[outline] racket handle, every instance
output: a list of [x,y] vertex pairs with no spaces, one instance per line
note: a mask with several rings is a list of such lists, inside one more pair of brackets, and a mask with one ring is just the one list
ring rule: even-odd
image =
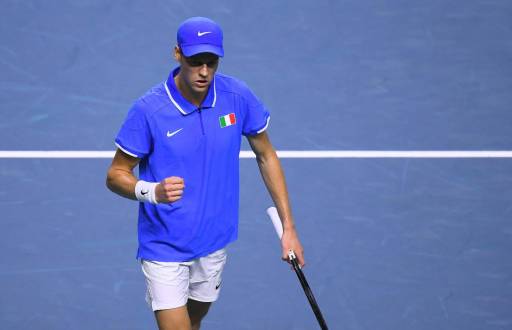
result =
[[276,232],[280,240],[282,238],[283,232],[282,222],[281,221],[278,213],[276,208],[274,207],[270,207],[267,209],[267,213],[271,220],[274,226]]
[[[271,220],[274,226],[276,232],[280,240],[282,239],[283,231],[282,223],[276,208],[274,207],[270,207],[267,209],[267,213]],[[296,258],[296,256],[293,250],[288,251],[289,260],[297,259]]]

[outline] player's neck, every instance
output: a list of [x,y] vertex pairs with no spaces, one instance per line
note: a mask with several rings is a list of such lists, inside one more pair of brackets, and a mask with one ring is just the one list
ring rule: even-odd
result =
[[179,73],[174,78],[175,84],[178,90],[183,97],[192,104],[198,107],[201,105],[205,98],[207,94],[208,90],[204,92],[198,92],[194,91],[191,87],[186,84],[186,82],[181,79]]

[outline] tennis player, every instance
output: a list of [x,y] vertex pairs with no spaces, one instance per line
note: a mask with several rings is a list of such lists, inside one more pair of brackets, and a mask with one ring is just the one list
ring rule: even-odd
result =
[[[282,168],[266,132],[270,118],[268,110],[243,82],[232,77],[218,73],[219,58],[224,56],[223,33],[219,25],[207,18],[193,17],[183,22],[177,32],[177,44],[174,48],[174,57],[178,64],[166,80],[152,88],[133,104],[115,140],[118,149],[107,174],[107,187],[123,197],[139,201],[138,224],[139,246],[137,256],[140,260],[147,286],[146,300],[154,312],[160,329],[199,329],[201,321],[219,295],[223,268],[226,262],[226,246],[237,239],[239,199],[239,155],[242,136],[246,136],[256,158],[263,180],[281,216],[284,232],[282,239],[282,258],[287,261],[287,253],[291,248],[295,251],[300,264],[304,265],[303,250],[295,229]],[[139,178],[132,172],[138,166]]]

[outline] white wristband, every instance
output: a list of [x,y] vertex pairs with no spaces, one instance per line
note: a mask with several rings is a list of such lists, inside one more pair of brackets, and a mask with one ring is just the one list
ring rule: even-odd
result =
[[157,204],[155,189],[158,184],[157,182],[148,182],[141,180],[140,180],[136,183],[135,190],[135,194],[137,199],[141,202],[148,202],[152,204]]

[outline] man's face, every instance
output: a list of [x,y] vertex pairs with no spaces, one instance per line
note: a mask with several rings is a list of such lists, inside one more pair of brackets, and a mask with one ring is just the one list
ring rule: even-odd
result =
[[180,64],[180,80],[186,84],[186,86],[181,86],[190,90],[190,91],[201,95],[206,93],[211,82],[218,67],[219,59],[217,55],[210,53],[200,53],[190,57],[185,57],[177,47],[175,54],[177,60]]

